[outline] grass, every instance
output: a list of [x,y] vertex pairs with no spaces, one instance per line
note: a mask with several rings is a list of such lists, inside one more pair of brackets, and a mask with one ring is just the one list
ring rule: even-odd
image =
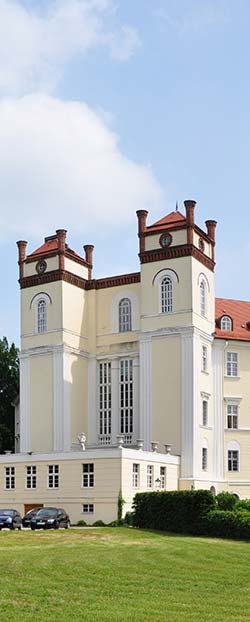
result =
[[6,622],[49,622],[222,622],[249,621],[250,587],[249,543],[177,536],[122,528],[105,528],[101,529],[64,530],[44,532],[0,532],[0,620]]

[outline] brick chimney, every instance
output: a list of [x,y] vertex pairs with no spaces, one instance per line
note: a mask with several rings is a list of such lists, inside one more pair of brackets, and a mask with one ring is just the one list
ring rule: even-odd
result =
[[27,241],[19,241],[17,242],[18,250],[18,254],[19,274],[19,278],[22,279],[24,275],[24,263],[26,259],[26,253]]
[[136,215],[137,213],[138,223],[138,227],[139,247],[139,252],[141,253],[145,251],[145,238],[144,234],[146,227],[146,223],[148,212],[149,211],[143,210],[137,210]]
[[93,254],[94,246],[92,245],[85,245],[83,246],[85,253],[85,258],[86,262],[88,265],[88,279],[90,280],[92,277],[93,259]]
[[205,222],[207,229],[207,234],[211,241],[212,245],[212,258],[214,261],[214,257],[215,239],[215,233],[217,222],[218,221],[212,220],[208,220]]
[[185,199],[184,204],[186,210],[187,230],[187,243],[189,244],[193,244],[193,230],[195,222],[194,219],[194,210],[196,205],[196,201],[192,200],[186,200]]
[[66,237],[67,231],[63,229],[59,229],[55,231],[57,236],[58,241],[58,245],[59,263],[59,270],[64,270],[65,268],[65,249]]

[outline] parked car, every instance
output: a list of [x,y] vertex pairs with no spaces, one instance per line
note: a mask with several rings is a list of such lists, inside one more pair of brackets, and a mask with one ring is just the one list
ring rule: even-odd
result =
[[57,529],[60,527],[69,528],[70,524],[70,520],[68,514],[61,508],[47,507],[39,510],[35,516],[31,520],[31,530],[40,529],[47,529],[52,528]]
[[22,522],[21,516],[19,512],[18,512],[14,509],[0,509],[0,530],[3,528],[8,528],[12,530],[16,529],[21,530]]
[[42,509],[42,505],[41,507],[34,508],[30,510],[26,513],[22,519],[22,526],[25,527],[31,527],[31,522],[32,518],[36,515],[38,511]]

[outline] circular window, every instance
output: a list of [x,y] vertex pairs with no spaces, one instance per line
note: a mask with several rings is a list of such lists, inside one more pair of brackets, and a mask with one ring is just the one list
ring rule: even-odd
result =
[[170,233],[163,233],[161,236],[159,241],[162,248],[166,248],[170,245],[172,241],[172,237]]
[[41,260],[37,263],[36,268],[36,270],[38,274],[43,274],[45,271],[47,267],[46,261],[45,260]]

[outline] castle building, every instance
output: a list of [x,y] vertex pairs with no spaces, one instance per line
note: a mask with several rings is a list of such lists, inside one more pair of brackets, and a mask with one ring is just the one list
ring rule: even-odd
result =
[[27,255],[25,241],[18,241],[21,297],[20,408],[16,423],[16,453],[0,456],[0,505],[14,506],[22,512],[37,504],[64,506],[74,523],[84,517],[89,524],[98,519],[108,522],[116,518],[119,490],[125,499],[125,511],[130,509],[134,493],[145,490],[208,489],[216,493],[226,489],[241,498],[250,497],[250,303],[215,298],[214,283],[216,221],[207,219],[205,231],[195,224],[195,201],[184,201],[185,215],[176,210],[153,224],[147,224],[147,211],[137,211],[140,272],[98,279],[92,278],[93,246],[85,245],[83,258],[68,247],[65,230],[57,230],[56,234],[46,238],[38,249]]

